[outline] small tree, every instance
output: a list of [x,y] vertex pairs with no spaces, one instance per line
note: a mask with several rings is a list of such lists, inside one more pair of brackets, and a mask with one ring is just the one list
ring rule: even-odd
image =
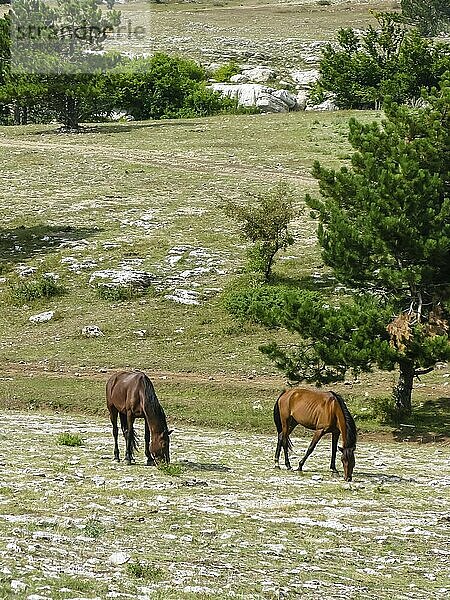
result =
[[264,275],[265,281],[270,279],[276,255],[280,250],[284,250],[295,242],[288,228],[295,215],[292,191],[286,183],[280,182],[277,186],[265,193],[258,193],[251,204],[247,205],[234,201],[226,201],[223,206],[226,214],[237,221],[245,238],[253,242],[253,246],[248,250],[249,268]]
[[408,22],[417,27],[421,35],[428,36],[434,36],[450,27],[450,4],[448,0],[401,0],[402,13],[406,18]]

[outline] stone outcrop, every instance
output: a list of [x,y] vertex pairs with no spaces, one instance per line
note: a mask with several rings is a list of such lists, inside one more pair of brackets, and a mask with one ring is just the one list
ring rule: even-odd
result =
[[[275,70],[265,66],[251,67],[242,67],[241,73],[232,76],[229,83],[220,83],[212,82],[211,88],[224,96],[237,100],[240,106],[259,108],[262,112],[275,113],[281,113],[296,110],[336,110],[337,106],[330,99],[318,105],[314,105],[308,101],[311,86],[319,79],[320,74],[318,69],[312,68],[304,70],[292,70],[279,79]],[[278,88],[265,85],[268,81],[275,82]]]

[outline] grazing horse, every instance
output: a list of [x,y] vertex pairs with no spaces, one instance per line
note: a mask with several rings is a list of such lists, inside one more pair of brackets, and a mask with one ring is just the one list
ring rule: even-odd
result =
[[120,416],[121,427],[126,443],[125,462],[130,465],[133,461],[133,453],[137,448],[137,436],[133,426],[135,418],[144,418],[145,426],[145,452],[147,459],[147,465],[154,465],[162,462],[169,463],[169,436],[172,431],[168,430],[165,413],[157,398],[152,382],[143,372],[135,371],[131,372],[120,372],[110,377],[106,385],[106,396],[107,404],[113,429],[114,445],[114,460],[119,461],[118,435],[117,416]]
[[344,477],[345,481],[351,481],[355,463],[354,452],[356,445],[356,425],[343,399],[337,393],[299,388],[293,388],[282,393],[277,400],[274,407],[274,420],[278,433],[278,441],[275,456],[275,464],[279,469],[279,458],[282,447],[284,451],[286,469],[291,469],[288,452],[292,447],[289,435],[298,424],[315,431],[312,440],[303,458],[300,460],[298,470],[302,471],[303,465],[323,435],[328,433],[332,433],[332,451],[330,468],[334,473],[338,473],[336,466],[336,457],[339,436],[342,435],[342,447],[339,447],[344,470]]

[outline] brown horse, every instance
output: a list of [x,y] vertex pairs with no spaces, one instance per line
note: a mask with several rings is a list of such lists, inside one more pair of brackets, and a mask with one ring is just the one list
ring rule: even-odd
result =
[[118,435],[117,416],[120,416],[121,427],[126,443],[125,462],[130,465],[133,461],[133,453],[137,448],[137,436],[133,426],[135,418],[144,418],[145,426],[145,452],[147,459],[147,465],[154,465],[162,462],[169,463],[169,436],[172,431],[168,430],[165,413],[157,398],[152,382],[143,372],[135,371],[131,372],[120,372],[110,377],[106,386],[106,396],[107,404],[113,429],[114,445],[114,460],[119,461]]
[[345,481],[351,481],[355,463],[354,452],[356,445],[356,425],[343,399],[337,393],[299,388],[293,388],[282,393],[277,400],[274,407],[274,420],[278,433],[278,441],[275,456],[275,464],[279,469],[279,458],[282,447],[284,451],[286,469],[291,469],[288,452],[292,447],[289,435],[298,424],[315,431],[312,440],[303,458],[300,460],[298,470],[302,471],[303,465],[323,435],[328,433],[332,433],[332,451],[330,468],[334,473],[338,473],[336,466],[336,457],[339,436],[342,435],[343,446],[338,448],[342,454]]

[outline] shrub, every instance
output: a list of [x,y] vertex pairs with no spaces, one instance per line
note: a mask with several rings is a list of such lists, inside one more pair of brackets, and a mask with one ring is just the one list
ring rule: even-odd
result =
[[47,299],[64,294],[66,290],[62,284],[58,284],[52,276],[42,275],[32,279],[10,283],[7,295],[7,299],[9,303],[18,306],[41,299]]
[[144,579],[148,581],[160,581],[164,576],[164,571],[159,567],[144,563],[136,559],[128,563],[126,567],[127,573],[132,576],[139,579]]
[[67,432],[59,434],[56,442],[60,445],[75,447],[83,445],[83,440],[79,434],[75,433],[70,433]]
[[264,193],[256,194],[253,204],[245,205],[240,202],[228,200],[223,203],[223,208],[227,216],[236,220],[239,224],[244,237],[254,243],[248,252],[248,266],[251,271],[263,274],[266,280],[270,279],[275,258],[279,250],[284,250],[295,242],[289,230],[289,225],[295,215],[292,190],[286,183],[280,182],[276,187]]
[[130,285],[126,286],[119,286],[101,285],[97,285],[96,290],[97,296],[103,300],[114,302],[119,302],[124,301],[131,300],[143,294],[143,290]]
[[213,78],[218,82],[228,82],[232,76],[240,73],[240,69],[238,64],[234,61],[232,61],[220,66],[213,74]]
[[106,532],[106,528],[98,519],[94,518],[89,518],[85,526],[84,531],[87,536],[91,538],[97,539]]
[[160,463],[157,467],[159,471],[167,475],[172,476],[180,476],[183,470],[181,466],[182,465],[170,464]]

